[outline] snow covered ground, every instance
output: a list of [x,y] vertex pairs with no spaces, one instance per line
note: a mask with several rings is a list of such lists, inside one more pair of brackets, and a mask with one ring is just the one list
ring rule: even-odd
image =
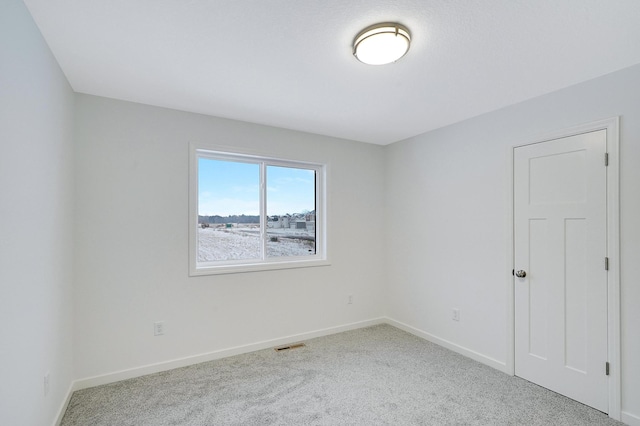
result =
[[[209,228],[198,228],[198,262],[204,262],[211,261],[253,259],[260,258],[260,233],[259,226],[254,224],[235,225],[231,228],[213,225]],[[267,229],[267,257],[276,257],[302,256],[315,254],[314,232],[302,229],[295,229],[281,228],[279,229]]]

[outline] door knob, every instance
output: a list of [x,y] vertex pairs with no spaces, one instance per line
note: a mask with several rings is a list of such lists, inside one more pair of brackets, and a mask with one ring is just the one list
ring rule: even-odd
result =
[[523,278],[526,277],[526,271],[522,270],[518,270],[517,272],[516,270],[515,276],[519,278]]

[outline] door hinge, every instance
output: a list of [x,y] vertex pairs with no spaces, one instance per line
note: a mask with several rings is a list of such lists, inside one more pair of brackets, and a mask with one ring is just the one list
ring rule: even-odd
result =
[[610,154],[606,153],[604,155],[605,159],[604,157],[605,162],[605,166],[608,166],[609,164],[609,155]]
[[605,263],[604,261],[605,270],[609,271],[609,258],[607,257],[605,257]]
[[606,362],[605,365],[605,374],[608,376],[610,373],[610,366],[609,362]]

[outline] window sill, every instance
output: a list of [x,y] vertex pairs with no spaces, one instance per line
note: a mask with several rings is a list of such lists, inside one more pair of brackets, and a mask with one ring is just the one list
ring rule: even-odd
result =
[[189,275],[190,277],[198,276],[232,274],[241,273],[256,272],[287,269],[329,266],[332,264],[327,260],[302,260],[300,261],[288,261],[250,264],[238,265],[225,265],[205,267],[199,267],[191,268]]

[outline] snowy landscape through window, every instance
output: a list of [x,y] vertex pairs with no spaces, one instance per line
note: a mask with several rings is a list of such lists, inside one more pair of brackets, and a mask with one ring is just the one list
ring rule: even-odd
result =
[[321,201],[323,167],[318,165],[248,156],[197,150],[197,187],[196,260],[196,268],[215,268],[221,266],[291,262],[317,259],[321,243],[318,205]]

